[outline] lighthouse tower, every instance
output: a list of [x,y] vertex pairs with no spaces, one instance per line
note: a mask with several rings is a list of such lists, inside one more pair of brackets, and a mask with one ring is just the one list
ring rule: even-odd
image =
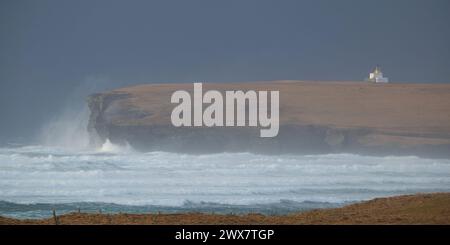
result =
[[387,77],[383,77],[383,73],[381,71],[380,67],[378,66],[377,65],[373,72],[369,74],[369,76],[368,81],[376,83],[388,83],[389,81]]

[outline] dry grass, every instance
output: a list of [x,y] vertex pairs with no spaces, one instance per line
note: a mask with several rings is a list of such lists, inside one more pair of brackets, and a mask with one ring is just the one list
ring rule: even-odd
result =
[[[210,90],[276,90],[280,91],[280,125],[318,125],[336,128],[367,128],[377,132],[366,139],[362,139],[368,144],[385,144],[385,141],[401,144],[413,142],[413,144],[450,144],[450,99],[450,84],[373,84],[365,82],[316,82],[294,81],[273,81],[269,82],[225,83],[203,83],[203,91]],[[123,117],[111,118],[114,123],[120,125],[170,125],[170,115],[174,105],[170,103],[170,95],[177,90],[185,90],[193,92],[193,84],[154,84],[150,85],[141,85],[114,90],[106,93],[125,93],[131,96],[121,99],[114,105],[123,110],[138,110],[146,113],[147,117],[137,118]]]
[[[58,217],[60,224],[101,224],[105,225],[114,224],[144,224],[149,225],[154,224],[173,225],[184,224],[450,224],[450,193],[437,193],[433,194],[422,194],[383,198],[379,198],[369,201],[351,205],[341,208],[320,210],[316,210],[288,215],[282,216],[267,216],[259,214],[237,215],[220,215],[196,213],[172,214],[98,214],[73,213],[64,215]],[[37,220],[22,220],[0,217],[0,224],[34,224],[51,225],[55,223],[53,218]]]

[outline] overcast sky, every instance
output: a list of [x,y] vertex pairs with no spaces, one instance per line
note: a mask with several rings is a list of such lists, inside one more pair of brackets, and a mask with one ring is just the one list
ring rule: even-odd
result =
[[85,92],[138,83],[186,82],[200,81],[209,82],[289,79],[304,80],[362,80],[376,64],[380,64],[388,77],[394,82],[450,82],[450,0],[375,0],[283,1],[243,0],[229,1],[173,1],[169,0],[153,1],[76,0],[71,1],[59,0],[0,0],[0,141],[20,136],[31,136],[43,122],[61,112],[68,102],[77,100],[82,104]]

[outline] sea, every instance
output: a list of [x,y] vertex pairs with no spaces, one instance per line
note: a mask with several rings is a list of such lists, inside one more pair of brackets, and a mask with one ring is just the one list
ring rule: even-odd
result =
[[226,153],[195,155],[169,152],[138,152],[127,146],[118,146],[107,141],[100,149],[92,149],[72,150],[68,147],[59,147],[39,145],[8,145],[0,148],[0,216],[20,218],[40,218],[52,216],[52,209],[59,214],[79,211],[97,213],[157,213],[197,212],[246,214],[244,213],[282,214],[320,208],[331,208],[380,197],[409,194],[450,191],[450,159],[427,159],[414,156],[387,156],[383,157],[348,154],[306,155],[270,155],[247,153]]

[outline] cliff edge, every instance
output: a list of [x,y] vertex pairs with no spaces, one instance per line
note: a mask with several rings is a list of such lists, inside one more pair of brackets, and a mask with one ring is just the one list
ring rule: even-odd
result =
[[171,94],[178,90],[185,90],[193,93],[193,84],[153,84],[133,86],[91,95],[87,100],[91,113],[88,127],[92,144],[100,145],[107,139],[114,143],[121,144],[129,143],[133,148],[143,151],[159,150],[192,153],[213,152],[238,152],[245,151],[276,154],[283,153],[305,154],[324,153],[347,153],[389,155],[412,155],[432,157],[450,157],[450,84],[376,84],[361,82],[316,82],[294,81],[274,81],[270,82],[220,83],[203,84],[203,91],[210,90],[273,90],[280,91],[280,132],[275,138],[259,138],[259,127],[174,127],[171,123],[170,116],[175,104],[170,103]]

